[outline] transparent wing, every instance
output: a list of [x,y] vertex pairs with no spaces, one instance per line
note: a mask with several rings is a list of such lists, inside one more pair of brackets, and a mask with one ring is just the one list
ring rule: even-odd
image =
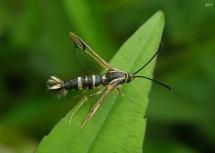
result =
[[89,55],[79,49],[80,48],[74,47],[74,56],[77,62],[83,70],[84,72],[83,76],[84,75],[90,75],[99,73],[103,70],[101,66],[92,58],[89,57]]
[[78,48],[80,52],[83,52],[87,54],[92,58],[103,68],[107,70],[112,69],[111,65],[109,64],[102,58],[91,49],[84,41],[75,34],[71,32],[70,31],[70,35],[72,39],[72,41],[76,48]]

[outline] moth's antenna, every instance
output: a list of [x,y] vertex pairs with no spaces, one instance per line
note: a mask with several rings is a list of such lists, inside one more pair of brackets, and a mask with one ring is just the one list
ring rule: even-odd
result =
[[143,76],[134,76],[135,79],[137,77],[147,79],[160,85],[163,87],[164,87],[170,91],[171,91],[171,88],[167,85],[165,85],[165,84],[151,78]]
[[[151,81],[156,83],[161,86],[169,90],[170,92],[171,90],[171,88],[167,85],[154,79],[148,77],[142,76],[135,76],[135,74],[136,74],[142,70],[144,68],[156,57],[159,52],[159,49],[148,61],[147,63],[146,63],[139,69],[135,72],[133,73],[133,77],[136,78],[143,78]],[[161,49],[163,49],[163,43],[161,40]]]
[[[136,74],[146,67],[156,56],[159,52],[160,49],[158,49],[158,51],[150,58],[152,59],[149,59],[147,63],[146,63],[139,69],[135,72],[132,74],[135,75]],[[161,49],[163,49],[163,45],[164,47],[162,40],[161,42]]]
[[144,68],[155,58],[159,51],[158,51],[151,57],[150,61],[149,59],[147,63],[146,63],[139,69],[137,71],[133,73],[133,75],[137,74],[139,72]]

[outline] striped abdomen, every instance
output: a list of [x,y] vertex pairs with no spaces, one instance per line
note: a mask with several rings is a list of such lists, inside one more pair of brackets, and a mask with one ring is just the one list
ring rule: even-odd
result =
[[64,81],[64,83],[63,88],[66,89],[70,90],[71,89],[75,89],[79,90],[86,89],[91,89],[100,85],[104,83],[104,80],[103,75],[89,75],[91,76],[80,77],[74,78],[70,80],[66,81]]
[[115,84],[117,87],[117,85],[130,82],[132,77],[130,74],[114,70],[115,71],[109,71],[106,73],[102,75],[93,75],[82,77],[73,78],[67,81],[64,81],[60,79],[55,76],[50,76],[50,77],[47,82],[47,86],[50,91],[56,92],[57,95],[61,96],[61,95],[65,96],[67,92],[67,90],[76,89],[76,90],[89,89],[93,89],[93,88],[98,86],[101,85]]

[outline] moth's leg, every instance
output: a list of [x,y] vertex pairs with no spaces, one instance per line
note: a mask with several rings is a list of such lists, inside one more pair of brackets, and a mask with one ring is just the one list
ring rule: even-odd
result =
[[124,94],[122,90],[123,89],[118,88],[120,87],[118,85],[116,88],[119,94],[122,94],[120,95],[124,96]]
[[72,113],[69,119],[69,124],[71,124],[71,121],[74,116],[82,105],[91,98],[97,95],[99,95],[103,92],[105,88],[102,89],[95,93],[88,96],[83,97],[79,103],[73,108]]
[[92,107],[84,120],[84,121],[81,127],[82,128],[90,121],[92,117],[95,113],[101,104],[104,100],[104,99],[107,95],[109,93],[116,87],[111,84],[109,84],[105,89],[103,93],[103,95],[102,93],[99,99],[93,107]]
[[86,53],[87,54],[91,57],[103,68],[107,70],[112,69],[112,66],[97,54],[80,38],[75,34],[71,32],[69,33],[75,46]]

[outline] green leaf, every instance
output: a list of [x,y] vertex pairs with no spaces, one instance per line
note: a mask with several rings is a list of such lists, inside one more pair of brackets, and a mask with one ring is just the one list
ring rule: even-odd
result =
[[[69,123],[70,113],[58,123],[50,133],[50,134],[43,139],[36,152],[37,153],[82,153],[138,153],[142,152],[142,148],[144,137],[146,122],[144,116],[148,100],[148,96],[151,86],[151,81],[141,79],[137,79],[123,86],[122,90],[125,96],[122,96],[115,91],[107,96],[104,102],[95,114],[92,120],[82,129],[80,126],[86,114],[89,110],[89,106],[92,106],[92,102],[89,102],[81,108],[72,120],[71,126]],[[159,11],[137,30],[123,45],[112,59],[111,64],[118,69],[130,72],[133,72],[147,62],[157,50],[159,45],[164,25],[164,17],[163,12]],[[138,74],[152,77],[153,70],[155,65],[155,60]]]

